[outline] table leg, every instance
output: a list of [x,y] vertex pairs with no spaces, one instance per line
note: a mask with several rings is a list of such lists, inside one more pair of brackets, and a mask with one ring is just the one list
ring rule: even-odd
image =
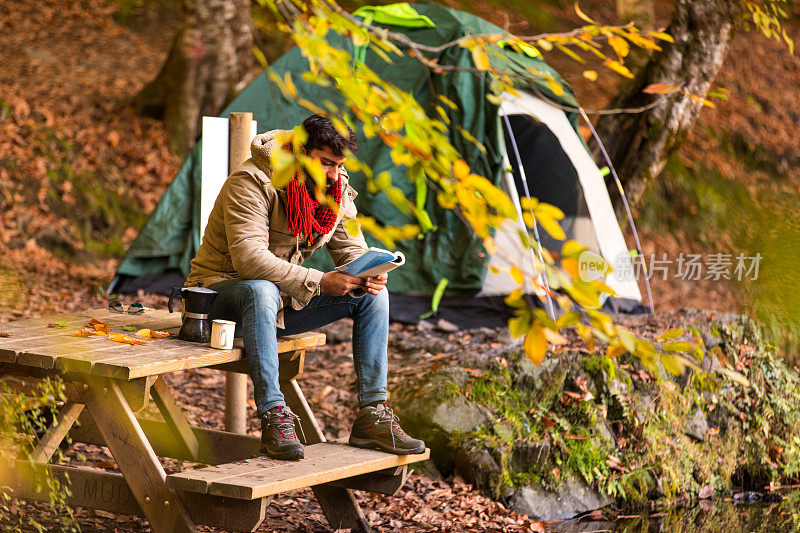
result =
[[166,474],[118,385],[114,380],[106,378],[90,378],[82,392],[83,402],[96,424],[120,470],[124,476],[136,500],[149,522],[155,533],[186,533],[195,531],[195,527],[183,504],[176,494],[165,485]]
[[293,380],[280,382],[280,386],[286,402],[290,409],[300,418],[300,422],[305,438],[304,444],[314,444],[326,441],[325,437],[296,380],[292,379]]
[[[354,532],[365,533],[372,531],[351,490],[345,488],[328,485],[318,485],[312,487],[315,496],[332,528],[336,529],[349,528]],[[281,388],[287,403],[294,413],[298,416],[306,438],[305,444],[314,444],[327,441],[322,431],[296,380],[281,383]]]
[[42,437],[31,454],[30,460],[35,463],[47,463],[50,459],[73,425],[78,418],[84,407],[85,406],[79,403],[66,402],[59,410],[53,422]]
[[197,459],[199,448],[199,442],[182,410],[176,403],[173,395],[162,376],[158,376],[152,387],[152,397],[164,419],[171,433],[176,436],[181,446],[185,449],[189,456],[195,460]]
[[225,408],[225,427],[226,431],[239,434],[247,434],[247,383],[248,375],[234,372],[225,372],[226,385]]

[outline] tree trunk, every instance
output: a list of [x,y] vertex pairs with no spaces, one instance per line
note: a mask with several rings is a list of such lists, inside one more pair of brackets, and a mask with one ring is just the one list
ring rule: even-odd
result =
[[[675,40],[674,44],[662,42],[663,52],[657,53],[621,91],[612,103],[610,108],[634,108],[649,104],[656,98],[660,99],[655,107],[642,113],[605,115],[598,121],[597,130],[622,181],[627,183],[628,198],[635,204],[640,200],[649,181],[660,173],[670,155],[676,151],[694,124],[702,107],[702,102],[691,96],[705,97],[725,58],[736,26],[743,12],[742,0],[678,0],[668,32]],[[674,92],[666,96],[644,94],[642,90],[654,82],[684,89],[688,94]],[[597,159],[601,161],[599,148],[594,144],[592,148]]]
[[240,90],[240,83],[253,65],[250,0],[181,0],[181,20],[166,61],[157,77],[135,97],[134,103],[142,113],[163,119],[170,139],[170,150],[180,155],[186,155],[199,135],[202,116],[218,114],[229,100]]

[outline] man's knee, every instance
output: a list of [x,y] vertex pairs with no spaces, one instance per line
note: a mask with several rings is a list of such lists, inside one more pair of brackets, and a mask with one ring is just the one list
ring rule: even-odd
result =
[[253,305],[253,308],[278,312],[280,301],[280,292],[277,286],[273,282],[265,280],[248,280],[243,283],[249,290],[244,292],[243,297],[246,301],[240,302],[244,305]]
[[360,307],[364,310],[371,312],[388,315],[389,313],[389,295],[387,290],[383,289],[378,294],[374,295],[369,293],[360,298]]

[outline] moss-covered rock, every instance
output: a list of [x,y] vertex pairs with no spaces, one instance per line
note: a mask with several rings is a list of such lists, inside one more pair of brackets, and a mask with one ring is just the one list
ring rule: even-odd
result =
[[[403,385],[397,394],[404,422],[431,446],[433,459],[444,475],[456,472],[487,494],[542,519],[563,518],[615,501],[621,506],[637,506],[652,498],[687,501],[695,499],[702,486],[711,486],[716,491],[728,490],[732,483],[757,486],[797,476],[800,466],[800,377],[776,355],[774,347],[763,341],[755,324],[747,318],[726,316],[724,321],[701,314],[692,321],[701,331],[706,346],[697,370],[675,378],[660,368],[653,375],[628,356],[613,359],[570,345],[536,367],[515,349],[491,360],[476,357],[484,366],[476,372],[476,361],[468,361],[469,370],[452,366]],[[750,387],[733,380],[729,370],[736,370],[749,379]]]

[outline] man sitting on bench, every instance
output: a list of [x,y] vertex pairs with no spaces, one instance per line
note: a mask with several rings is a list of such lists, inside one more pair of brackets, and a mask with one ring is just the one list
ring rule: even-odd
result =
[[339,209],[333,209],[316,199],[314,180],[304,179],[299,169],[286,188],[278,189],[271,184],[272,159],[291,132],[275,130],[256,136],[251,145],[251,157],[227,178],[211,211],[200,248],[192,262],[186,286],[195,286],[200,282],[219,293],[208,316],[236,321],[240,325],[254,391],[255,401],[262,428],[262,451],[273,458],[301,459],[305,453],[293,426],[298,417],[287,407],[279,385],[278,336],[306,332],[348,316],[353,318],[353,353],[359,405],[349,440],[351,445],[378,449],[395,454],[423,453],[425,442],[410,437],[401,429],[396,416],[386,404],[387,395],[389,300],[385,287],[387,275],[362,280],[336,271],[324,272],[300,266],[315,250],[325,245],[336,265],[345,264],[369,250],[361,232],[351,236],[345,228],[356,216],[355,195],[343,168],[347,151],[356,151],[356,136],[348,126],[348,136],[341,135],[327,116],[312,115],[302,123],[308,138],[304,144],[304,153],[320,164],[328,179],[325,194]]

